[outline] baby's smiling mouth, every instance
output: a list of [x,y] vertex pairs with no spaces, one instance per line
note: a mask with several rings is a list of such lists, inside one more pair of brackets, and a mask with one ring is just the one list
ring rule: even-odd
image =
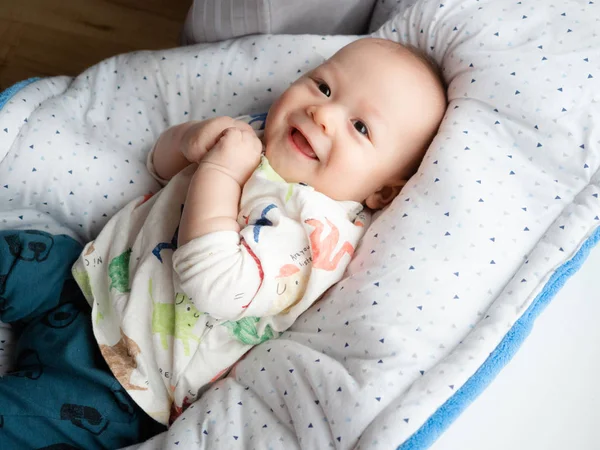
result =
[[299,129],[292,127],[290,131],[290,137],[293,145],[302,153],[309,158],[316,160],[320,160],[313,149],[310,143],[302,133]]

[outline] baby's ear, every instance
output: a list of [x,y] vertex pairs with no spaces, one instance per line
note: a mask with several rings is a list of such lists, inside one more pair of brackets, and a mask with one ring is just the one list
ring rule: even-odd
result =
[[393,200],[400,192],[403,187],[407,182],[407,180],[399,180],[390,185],[382,187],[372,194],[367,197],[365,201],[366,206],[371,209],[376,210],[381,209],[390,204]]

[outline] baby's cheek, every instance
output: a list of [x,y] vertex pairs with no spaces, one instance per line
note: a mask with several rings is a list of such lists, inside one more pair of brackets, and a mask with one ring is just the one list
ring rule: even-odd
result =
[[289,89],[285,91],[273,102],[269,112],[271,114],[276,118],[284,114],[284,110],[289,108],[291,101],[291,97],[293,97],[293,92],[290,91],[291,88],[287,88]]
[[347,200],[352,200],[360,202],[364,201],[368,196],[376,191],[383,183],[381,175],[367,166],[356,170],[354,172],[351,176],[344,177],[344,188],[347,194]]
[[351,172],[336,172],[328,174],[328,176],[318,176],[315,181],[315,189],[333,199],[340,201],[355,200],[357,196],[359,187],[361,183],[356,180]]
[[271,106],[269,109],[265,125],[265,134],[267,134],[271,128],[279,126],[283,121],[285,117],[285,104],[283,96],[280,96]]

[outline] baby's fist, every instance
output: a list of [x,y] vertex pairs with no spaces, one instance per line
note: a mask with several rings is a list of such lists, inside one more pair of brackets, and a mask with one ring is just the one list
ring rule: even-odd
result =
[[252,127],[246,123],[227,116],[221,116],[199,122],[191,122],[187,123],[182,139],[181,151],[188,161],[193,162],[199,162],[209,149],[215,146],[225,129],[232,127],[238,128],[242,130],[253,131]]
[[217,165],[222,170],[236,180],[240,186],[243,186],[259,164],[262,151],[262,143],[253,130],[242,129],[235,127],[231,127],[224,130],[220,138],[212,149],[203,157],[202,162]]

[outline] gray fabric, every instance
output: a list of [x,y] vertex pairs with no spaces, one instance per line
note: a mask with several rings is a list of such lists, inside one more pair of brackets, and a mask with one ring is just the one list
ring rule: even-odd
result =
[[182,44],[218,41],[251,34],[363,34],[367,32],[372,11],[376,0],[202,0],[195,0],[188,13],[182,34]]
[[[415,3],[408,0],[377,0],[374,6],[370,21],[368,28],[369,33],[375,31],[389,19],[395,11],[397,11],[402,7],[408,3]],[[402,6],[400,5],[402,2]]]

